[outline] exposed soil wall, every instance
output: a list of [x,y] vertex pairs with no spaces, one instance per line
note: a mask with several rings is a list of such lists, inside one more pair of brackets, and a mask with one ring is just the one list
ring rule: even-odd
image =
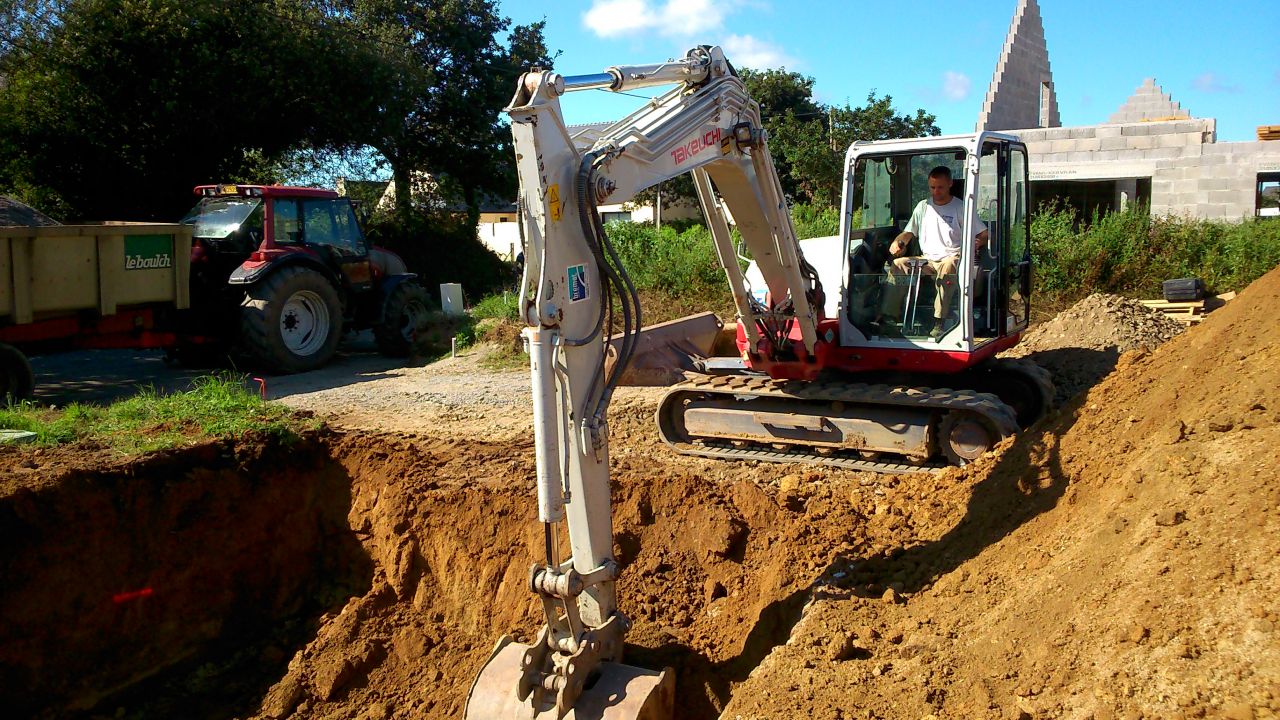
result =
[[[214,443],[125,463],[87,447],[62,452],[10,451],[0,457],[4,480],[0,499],[0,687],[0,705],[19,718],[42,709],[51,716],[86,709],[117,690],[221,646],[251,644],[286,618],[296,618],[325,604],[368,585],[368,559],[347,528],[350,481],[329,458],[320,439],[312,436],[289,446],[257,441]],[[284,648],[266,654],[260,673],[281,672]]]
[[[526,588],[528,569],[543,544],[532,498],[533,455],[531,444],[395,439],[351,434],[336,443],[332,451],[353,478],[352,521],[376,566],[370,591],[326,619],[316,639],[294,657],[287,674],[266,696],[260,717],[459,717],[471,682],[501,632],[527,642],[540,622],[540,608]],[[654,456],[644,447],[622,446],[614,462],[615,552],[627,568],[619,585],[620,607],[636,624],[629,637],[628,660],[639,665],[675,668],[682,694],[680,718],[714,718],[761,658],[786,639],[806,597],[802,591],[821,572],[826,553],[902,530],[907,523],[870,523],[847,498],[874,495],[881,485],[853,474],[827,475],[828,485],[801,500],[795,488],[811,482],[795,468],[771,465],[735,466]],[[614,414],[616,436],[629,437],[633,427],[651,436],[652,406],[637,404],[620,406]],[[893,493],[898,479],[883,487]]]

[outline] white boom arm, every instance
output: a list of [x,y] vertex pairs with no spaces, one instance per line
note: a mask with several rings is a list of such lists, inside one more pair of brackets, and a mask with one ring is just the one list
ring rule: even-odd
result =
[[[627,620],[617,610],[609,489],[606,412],[616,374],[624,369],[641,322],[635,294],[601,227],[596,204],[626,202],[639,191],[691,171],[739,312],[755,350],[813,355],[821,305],[815,272],[802,259],[761,124],[759,109],[717,47],[699,47],[680,60],[653,65],[608,68],[604,74],[568,77],[544,70],[524,74],[509,108],[520,183],[519,203],[526,247],[521,307],[530,351],[540,520],[545,524],[547,561],[533,568],[529,585],[542,599],[549,623],[523,663],[520,700],[532,693],[534,709],[554,703],[562,714],[573,705],[588,674],[601,662],[620,662]],[[611,127],[586,153],[576,148],[563,121],[559,97],[568,91],[601,88],[617,91],[670,83],[677,86]],[[730,236],[725,204],[769,287],[772,307],[764,307],[750,298]],[[605,374],[605,344],[617,302],[626,339],[613,373]],[[566,519],[572,557],[563,563],[557,556],[554,524]],[[798,322],[804,349],[790,346],[786,330]]]

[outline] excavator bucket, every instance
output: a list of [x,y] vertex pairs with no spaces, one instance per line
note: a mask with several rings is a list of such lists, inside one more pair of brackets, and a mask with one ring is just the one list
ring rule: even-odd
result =
[[[671,720],[674,704],[674,676],[670,668],[657,672],[619,663],[606,662],[600,664],[595,682],[588,681],[587,687],[562,720]],[[530,703],[532,698],[522,701],[516,696],[522,674],[522,661],[530,646],[514,642],[505,634],[499,640],[492,654],[473,684],[467,699],[464,717],[469,720],[559,720],[555,706],[535,712]]]
[[[685,372],[696,371],[696,361],[712,356],[723,325],[714,313],[706,312],[643,328],[630,362],[620,378],[620,386],[670,386],[683,381]],[[610,339],[605,372],[612,372],[623,336],[617,334]]]

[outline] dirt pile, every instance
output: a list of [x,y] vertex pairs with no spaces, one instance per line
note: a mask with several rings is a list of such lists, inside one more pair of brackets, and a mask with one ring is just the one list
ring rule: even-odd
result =
[[1033,350],[1055,349],[1066,345],[1094,349],[1118,348],[1121,352],[1141,348],[1152,349],[1182,333],[1184,326],[1160,312],[1146,307],[1138,301],[1115,295],[1100,293],[1088,296],[1051,320],[1035,327],[1022,343]]
[[1034,327],[1027,333],[1018,346],[1005,355],[1013,357],[1029,357],[1053,374],[1059,404],[1094,385],[1114,369],[1119,355],[1130,350],[1153,349],[1182,333],[1185,326],[1160,312],[1146,307],[1138,301],[1110,294],[1092,294],[1051,320]]
[[[1153,352],[1137,351],[1122,356],[1116,372],[1049,422],[1009,443],[1002,451],[940,479],[972,488],[965,521],[920,546],[879,556],[841,555],[787,644],[771,655],[735,695],[724,718],[1052,717],[1057,718],[1271,718],[1280,714],[1280,564],[1275,539],[1280,536],[1280,371],[1280,340],[1270,319],[1280,300],[1280,270],[1275,270],[1196,327]],[[925,577],[901,586],[904,603],[889,602],[879,594],[906,570]]]

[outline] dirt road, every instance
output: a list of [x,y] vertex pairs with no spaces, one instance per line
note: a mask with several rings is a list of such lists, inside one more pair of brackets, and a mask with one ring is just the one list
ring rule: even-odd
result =
[[[529,382],[527,370],[494,371],[476,366],[483,350],[464,349],[457,358],[448,358],[429,364],[379,356],[369,332],[348,337],[332,364],[318,370],[294,375],[275,375],[250,372],[246,383],[256,391],[265,386],[266,397],[298,409],[315,412],[337,427],[396,432],[430,431],[446,425],[472,434],[502,436],[528,428]],[[219,369],[186,369],[165,363],[162,352],[142,350],[96,350],[37,356],[31,360],[37,379],[36,400],[61,407],[73,402],[103,403],[135,393],[139,387],[149,386],[164,391],[186,390],[196,378]],[[236,371],[230,364],[224,370]]]

